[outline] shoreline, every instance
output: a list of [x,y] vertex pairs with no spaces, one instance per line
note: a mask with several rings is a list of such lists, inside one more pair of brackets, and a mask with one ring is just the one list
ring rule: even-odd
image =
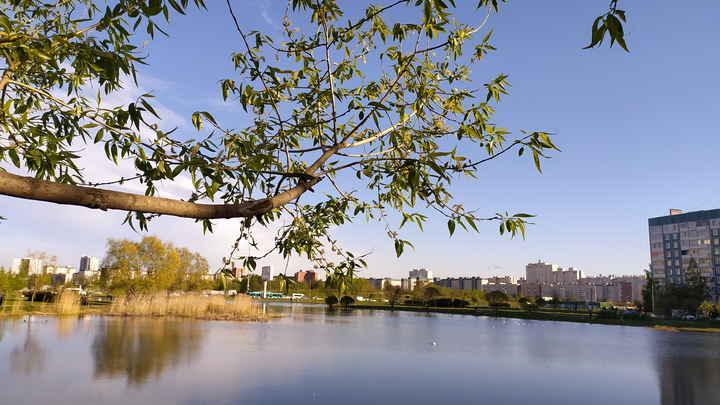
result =
[[657,330],[672,331],[687,331],[720,332],[720,321],[710,321],[706,323],[699,321],[693,321],[653,318],[639,319],[633,319],[621,317],[617,318],[601,318],[587,314],[544,311],[536,311],[529,313],[523,310],[499,309],[495,314],[489,309],[480,307],[458,308],[441,308],[409,307],[401,304],[392,308],[388,305],[352,305],[348,308],[378,310],[416,312],[428,312],[432,313],[475,316],[543,321],[548,321],[622,326],[641,327]]

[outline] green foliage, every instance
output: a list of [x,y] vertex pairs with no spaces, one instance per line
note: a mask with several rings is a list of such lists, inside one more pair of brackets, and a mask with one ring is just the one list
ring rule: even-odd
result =
[[703,318],[708,318],[713,314],[714,310],[715,309],[713,305],[706,301],[703,301],[699,306],[697,310],[698,317],[699,316]]
[[422,293],[423,299],[425,305],[428,306],[430,305],[431,301],[433,301],[440,296],[440,291],[434,286],[429,285],[424,288]]
[[526,297],[522,297],[518,299],[518,304],[525,310],[529,313],[530,313],[539,307],[538,306],[537,301],[534,302],[531,298]]
[[485,299],[488,303],[488,304],[492,309],[495,314],[500,306],[508,302],[509,298],[507,294],[499,290],[495,290],[485,294]]
[[355,302],[355,300],[351,297],[347,295],[345,296],[343,296],[340,300],[340,304],[347,308]]
[[26,280],[18,274],[11,273],[5,271],[4,267],[0,267],[0,294],[11,296],[17,295],[17,292],[24,288],[26,284]]
[[125,239],[108,239],[106,255],[103,260],[103,267],[107,269],[101,276],[101,283],[104,288],[136,294],[149,294],[168,291],[200,291],[208,288],[212,285],[207,279],[209,268],[207,260],[198,253],[194,253],[185,248],[176,248],[172,243],[164,242],[155,236],[144,236],[140,242],[135,242]]
[[598,17],[594,22],[592,26],[591,44],[583,49],[591,48],[597,45],[601,45],[604,40],[606,35],[610,38],[610,48],[616,41],[625,51],[629,52],[625,42],[623,24],[626,20],[625,11],[617,9],[617,4],[618,0],[611,0],[610,9],[607,13]]
[[700,274],[695,260],[691,258],[684,275],[683,283],[669,283],[655,288],[655,312],[664,314],[667,316],[672,316],[672,310],[681,310],[686,311],[691,314],[695,314],[700,305],[709,297],[708,288],[703,277]]
[[393,285],[386,279],[383,285],[383,294],[385,298],[393,309],[395,304],[399,300],[402,294],[402,290],[400,286]]
[[659,286],[659,282],[654,278],[652,271],[652,265],[650,265],[649,270],[644,270],[646,278],[646,283],[643,287],[641,293],[643,301],[643,309],[648,312],[653,312],[656,310],[653,306],[655,298],[655,295],[658,290]]
[[324,302],[328,305],[329,309],[332,309],[334,305],[336,305],[338,302],[338,298],[334,295],[330,295],[325,298]]
[[[94,143],[103,148],[109,165],[131,160],[135,171],[105,184],[137,183],[150,198],[158,194],[161,183],[189,177],[192,187],[184,201],[136,204],[115,196],[96,197],[100,189],[73,188],[94,202],[73,204],[127,210],[126,222],[134,228],[147,229],[150,214],[168,214],[195,218],[210,232],[213,218],[244,217],[238,240],[260,250],[251,230],[279,222],[279,234],[271,248],[285,257],[302,254],[328,273],[327,285],[344,295],[364,261],[338,246],[329,231],[358,217],[388,223],[388,234],[399,257],[411,244],[398,233],[406,223],[422,228],[429,210],[445,216],[450,236],[459,228],[478,233],[481,221],[498,221],[500,234],[524,237],[530,214],[499,213],[483,215],[455,200],[449,188],[459,180],[476,178],[481,167],[511,150],[531,156],[538,171],[547,154],[559,150],[546,132],[530,131],[515,135],[494,123],[496,108],[511,86],[506,75],[501,73],[487,77],[471,76],[469,64],[482,62],[494,48],[490,43],[491,31],[485,28],[486,15],[499,11],[499,0],[478,0],[479,12],[454,18],[455,1],[398,1],[385,6],[367,6],[363,13],[348,16],[334,0],[293,0],[280,30],[271,36],[237,27],[240,49],[230,56],[237,76],[219,80],[223,98],[234,101],[254,122],[246,128],[223,127],[209,111],[197,110],[190,121],[201,134],[197,142],[164,127],[148,93],[125,105],[108,106],[103,102],[137,79],[138,66],[152,62],[142,52],[143,40],[163,31],[170,18],[186,12],[190,0],[114,1],[111,6],[92,0],[72,0],[48,3],[37,0],[11,0],[0,11],[0,57],[5,65],[0,82],[0,164],[31,172],[36,179],[70,185],[100,186],[80,165],[78,150]],[[180,282],[139,249],[131,261],[118,245],[117,270],[123,272],[138,271],[132,260],[141,260],[152,271],[142,278],[121,277],[127,290],[196,288]],[[606,34],[626,50],[622,28],[625,17],[614,0],[610,11],[594,23],[591,47],[600,43]],[[161,256],[165,266],[176,268],[181,258],[173,250]],[[238,256],[245,268],[254,269],[258,255]],[[313,189],[323,196],[300,203],[298,198]],[[339,266],[327,261],[326,248],[342,258]],[[222,207],[208,211],[194,203],[215,201]],[[3,194],[36,199],[10,187]],[[373,76],[366,75],[368,65],[383,67]],[[205,9],[204,0],[193,0],[194,7]],[[402,14],[407,22],[396,22],[396,14]],[[388,212],[398,213],[397,224]]]
[[282,273],[278,275],[278,277],[280,284],[279,288],[282,292],[283,289],[285,293],[285,295],[288,295],[291,287],[295,286],[296,282],[296,281],[292,276],[288,276]]

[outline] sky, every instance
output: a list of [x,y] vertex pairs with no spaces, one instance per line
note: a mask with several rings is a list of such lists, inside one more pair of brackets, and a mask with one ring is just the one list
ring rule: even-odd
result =
[[[617,46],[582,49],[590,43],[590,27],[595,18],[607,11],[609,0],[539,2],[527,0],[502,3],[499,14],[492,14],[484,29],[493,29],[491,44],[497,49],[471,68],[479,84],[504,72],[512,86],[498,108],[494,122],[515,132],[522,130],[554,132],[554,142],[562,150],[543,162],[543,173],[537,173],[531,159],[506,156],[481,167],[477,181],[457,182],[452,189],[454,197],[488,217],[500,212],[535,214],[524,239],[498,235],[498,222],[481,223],[479,233],[458,231],[450,238],[444,218],[431,214],[423,232],[403,227],[400,236],[415,245],[398,259],[382,223],[365,223],[361,217],[332,231],[340,243],[355,254],[367,254],[368,267],[359,274],[365,277],[406,277],[410,270],[423,267],[433,271],[435,277],[490,276],[524,276],[526,263],[541,261],[582,270],[588,275],[611,274],[624,275],[641,274],[649,262],[647,218],[667,215],[671,208],[690,211],[720,208],[720,183],[716,174],[716,154],[720,149],[720,48],[720,1],[702,0],[679,6],[677,1],[660,0],[651,2],[620,0],[619,7],[626,11],[629,54]],[[196,137],[189,118],[193,111],[206,110],[227,125],[239,128],[251,118],[235,103],[222,101],[218,80],[235,77],[229,55],[242,47],[224,2],[207,1],[209,11],[173,17],[168,38],[159,38],[146,45],[151,65],[140,69],[140,89],[128,88],[113,101],[128,102],[143,93],[152,91],[164,124],[175,126],[183,136]],[[64,206],[0,196],[0,215],[8,219],[0,223],[0,264],[9,269],[13,258],[24,257],[28,250],[58,255],[58,264],[78,267],[81,255],[104,257],[107,238],[139,239],[143,236],[122,223],[125,213]],[[162,217],[152,220],[148,233],[205,255],[214,270],[220,267],[237,235],[239,220],[215,220],[214,233],[203,235],[201,226],[188,219]],[[242,28],[277,35],[285,10],[285,2],[236,0],[232,1]],[[95,179],[109,178],[103,155],[88,147],[82,162]],[[268,257],[257,265],[274,265],[275,271],[292,273],[311,267],[305,260]],[[188,181],[164,186],[163,196],[182,196]],[[485,15],[463,9],[455,18],[477,24]],[[272,240],[274,230],[255,229],[257,239]]]

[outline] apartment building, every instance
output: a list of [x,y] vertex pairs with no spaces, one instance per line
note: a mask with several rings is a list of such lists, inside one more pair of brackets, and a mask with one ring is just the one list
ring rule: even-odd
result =
[[555,274],[558,270],[558,266],[553,264],[546,263],[539,261],[536,263],[529,263],[526,267],[526,282],[529,283],[541,284],[543,283],[548,284],[555,283]]
[[706,211],[696,211],[685,213],[679,210],[670,210],[670,215],[652,218],[648,219],[651,262],[653,270],[653,276],[662,283],[682,283],[691,259],[696,261],[701,276],[705,278],[714,301],[720,293],[720,241],[720,208]]
[[18,258],[14,258],[12,264],[11,269],[11,273],[19,274],[23,268],[27,269],[28,275],[39,274],[43,274],[43,267],[42,260],[28,257],[22,259]]

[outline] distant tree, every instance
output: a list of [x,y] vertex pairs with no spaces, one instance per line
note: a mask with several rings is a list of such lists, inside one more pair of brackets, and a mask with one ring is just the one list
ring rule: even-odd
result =
[[369,281],[365,278],[360,277],[356,277],[353,281],[353,286],[356,292],[359,294],[361,293],[366,294],[374,290],[371,286]]
[[334,295],[330,295],[325,298],[325,303],[328,305],[329,309],[333,309],[333,306],[337,304],[338,302],[338,298]]
[[546,300],[541,297],[537,298],[536,297],[535,303],[538,308],[544,307],[546,304],[547,303]]
[[385,280],[383,286],[383,294],[393,309],[395,304],[400,298],[402,293],[401,286],[393,285],[387,280]]
[[10,296],[16,296],[21,289],[26,286],[27,280],[18,274],[6,272],[3,266],[0,270],[0,294]]
[[651,312],[655,312],[654,304],[656,292],[658,291],[659,285],[658,281],[655,279],[652,268],[651,263],[648,270],[644,270],[646,279],[646,282],[642,289],[641,294],[643,302],[643,307],[644,311]]
[[34,301],[38,290],[44,286],[51,284],[51,278],[49,274],[36,273],[31,275],[27,277],[27,285],[28,289],[32,290],[31,301]]
[[531,298],[526,297],[522,297],[518,299],[518,302],[522,308],[528,312],[530,315],[532,311],[537,308],[537,306],[535,302],[533,302]]
[[185,248],[176,248],[171,242],[164,242],[155,236],[144,236],[138,243],[127,239],[108,239],[106,255],[103,259],[103,266],[106,270],[101,276],[101,283],[106,289],[122,291],[132,293],[144,293],[149,294],[168,291],[195,291],[209,287],[204,277],[208,274],[209,266],[206,259],[197,253],[193,253]]
[[683,297],[685,309],[686,309],[692,313],[696,313],[696,310],[702,302],[709,298],[709,290],[706,283],[706,280],[701,276],[700,271],[694,258],[691,258],[688,267],[685,272],[683,279]]
[[429,285],[430,286],[426,286],[423,290],[422,297],[423,295],[423,301],[426,307],[429,307],[431,302],[440,297],[440,292],[435,286]]
[[697,310],[697,315],[703,318],[709,318],[714,311],[714,306],[708,302],[707,301],[703,301],[699,306]]
[[415,303],[419,304],[424,302],[423,293],[424,295],[424,290],[428,283],[428,281],[424,280],[418,280],[413,283],[413,287],[411,291],[410,290],[411,300]]
[[495,290],[485,294],[485,298],[489,305],[492,309],[493,313],[497,313],[498,307],[508,301],[508,296],[503,292],[499,290]]
[[671,316],[674,309],[687,311],[692,314],[696,314],[698,309],[702,302],[709,298],[709,291],[705,280],[701,275],[695,259],[691,259],[685,272],[682,283],[677,283],[669,282],[662,286],[655,287],[655,302],[656,312]]
[[343,296],[340,300],[340,304],[344,306],[346,309],[356,301],[351,297],[347,295],[345,296]]

